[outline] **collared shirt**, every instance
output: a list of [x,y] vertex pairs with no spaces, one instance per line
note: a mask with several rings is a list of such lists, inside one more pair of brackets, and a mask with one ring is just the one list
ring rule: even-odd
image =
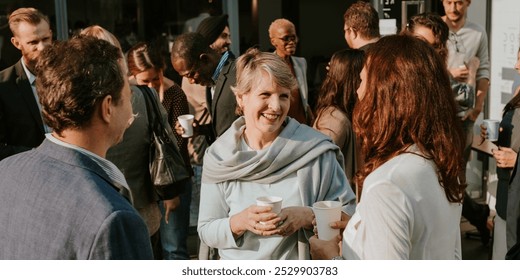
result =
[[214,97],[215,87],[217,80],[224,65],[228,59],[230,54],[229,51],[225,51],[227,52],[224,52],[214,72],[212,76],[212,79],[215,83],[215,85],[211,87],[211,95],[212,99]]
[[118,187],[123,187],[125,190],[121,193],[129,195],[128,199],[132,202],[133,200],[131,194],[130,189],[126,180],[122,172],[111,162],[107,160],[92,152],[80,147],[63,141],[55,137],[50,133],[48,133],[44,136],[50,141],[58,145],[75,150],[85,155],[91,159],[95,162],[105,171],[108,176]]
[[[39,99],[36,89],[35,83],[36,77],[27,67],[25,64],[23,57],[21,60],[23,69],[25,73],[28,78],[29,83],[30,83],[34,98],[35,98],[38,108],[40,112],[40,116],[42,116],[42,108]],[[52,129],[43,122],[43,117],[42,120],[45,133],[51,133]]]

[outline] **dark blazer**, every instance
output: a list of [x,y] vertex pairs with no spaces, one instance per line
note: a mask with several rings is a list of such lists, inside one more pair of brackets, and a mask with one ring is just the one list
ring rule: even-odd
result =
[[8,158],[0,161],[0,226],[0,259],[153,259],[148,231],[144,222],[136,211],[124,197],[118,192],[117,183],[113,182],[101,167],[89,157],[75,150],[58,145],[46,139],[38,148]]
[[22,152],[38,146],[43,141],[45,132],[40,112],[27,77],[24,71],[20,60],[18,63],[0,72],[0,160],[14,154]]
[[[132,193],[133,202],[133,206],[138,209],[146,207],[160,199],[171,199],[183,192],[185,182],[180,182],[176,186],[166,189],[161,192],[162,197],[158,197],[151,180],[149,170],[151,133],[149,129],[149,120],[147,110],[146,101],[143,95],[147,93],[154,96],[150,99],[157,103],[162,115],[163,123],[168,124],[166,111],[159,101],[156,91],[152,89],[144,93],[141,89],[149,89],[145,86],[132,86],[132,105],[133,113],[138,115],[130,126],[125,130],[122,141],[108,150],[106,158],[116,165],[123,173]],[[177,168],[176,178],[188,178],[184,180],[192,180],[187,170],[183,168]],[[184,166],[184,162],[178,147],[177,149],[178,153],[172,156],[179,162],[179,166]],[[168,126],[165,128],[172,139],[174,139],[172,129]],[[173,141],[175,145],[177,141]]]
[[138,209],[146,207],[151,203],[155,203],[158,199],[153,189],[149,171],[149,158],[150,140],[151,138],[149,129],[148,118],[143,93],[138,87],[132,85],[132,105],[133,113],[138,115],[129,127],[125,130],[122,141],[107,151],[106,158],[116,165],[123,173],[132,193],[133,202],[133,206]]
[[224,65],[220,73],[216,82],[214,95],[211,102],[211,111],[212,122],[215,134],[217,137],[224,133],[238,117],[235,113],[236,107],[236,99],[234,94],[230,87],[236,85],[236,71],[235,60],[230,57]]

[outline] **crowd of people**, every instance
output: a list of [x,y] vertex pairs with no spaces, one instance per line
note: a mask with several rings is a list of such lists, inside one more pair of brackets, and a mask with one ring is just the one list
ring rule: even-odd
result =
[[[71,39],[53,42],[48,16],[33,8],[20,8],[9,15],[12,42],[23,54],[19,62],[0,72],[0,221],[0,259],[190,259],[187,242],[189,228],[195,226],[200,240],[198,259],[462,259],[460,221],[462,215],[477,227],[483,244],[490,242],[489,207],[475,202],[466,193],[466,167],[473,138],[473,125],[483,109],[489,85],[489,59],[485,29],[467,20],[466,14],[472,0],[442,0],[447,15],[425,13],[414,16],[398,35],[380,36],[378,12],[365,0],[354,3],[344,13],[344,31],[347,48],[333,53],[313,108],[310,104],[306,58],[295,56],[298,40],[295,24],[284,18],[275,19],[266,31],[275,52],[265,52],[253,47],[241,55],[230,52],[231,38],[227,15],[202,14],[172,43],[170,61],[166,61],[152,43],[139,42],[124,53],[116,37],[101,26],[88,26]],[[517,112],[520,102],[517,92],[504,109],[497,149],[493,151],[499,177],[494,228],[493,259],[519,258],[518,232],[520,173],[514,172],[520,140],[516,135]],[[178,163],[173,186],[160,190],[154,187],[149,172],[151,135],[157,119],[166,124],[166,134],[174,147],[172,157]],[[320,201],[338,201],[341,205],[341,218],[329,225],[341,233],[331,240],[319,240],[312,205]],[[256,205],[257,197],[275,196],[283,200],[281,211],[273,213],[273,207]],[[176,118],[186,114],[194,114],[193,135],[188,137]],[[181,85],[165,76],[166,63],[182,77]],[[161,109],[156,118],[150,118],[150,102]],[[481,138],[486,141],[487,127],[481,126]],[[520,52],[515,68],[520,72]]]

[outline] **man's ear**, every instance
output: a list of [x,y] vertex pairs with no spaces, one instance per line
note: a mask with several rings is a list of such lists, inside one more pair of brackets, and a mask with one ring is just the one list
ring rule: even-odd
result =
[[21,50],[21,45],[17,38],[15,37],[11,37],[11,42],[17,49]]
[[199,59],[202,65],[203,65],[207,64],[210,60],[211,59],[209,54],[205,53],[202,53],[199,55]]
[[112,116],[114,112],[113,110],[113,106],[112,106],[114,101],[112,95],[108,95],[103,98],[103,99],[100,104],[99,109],[99,113],[100,117],[104,122],[109,123],[110,123]]

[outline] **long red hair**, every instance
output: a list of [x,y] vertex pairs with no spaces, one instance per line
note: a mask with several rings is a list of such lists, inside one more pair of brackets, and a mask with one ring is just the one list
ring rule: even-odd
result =
[[452,95],[449,78],[445,65],[441,58],[427,43],[407,35],[394,35],[382,38],[367,51],[366,69],[367,78],[364,98],[355,107],[353,117],[354,130],[360,138],[365,162],[357,174],[357,183],[362,186],[366,176],[393,157],[406,152],[407,148],[414,144],[419,148],[423,155],[434,162],[437,168],[439,182],[444,189],[447,199],[451,202],[461,202],[465,186],[459,179],[462,168],[464,140],[464,135],[459,121],[456,116],[456,105]]

